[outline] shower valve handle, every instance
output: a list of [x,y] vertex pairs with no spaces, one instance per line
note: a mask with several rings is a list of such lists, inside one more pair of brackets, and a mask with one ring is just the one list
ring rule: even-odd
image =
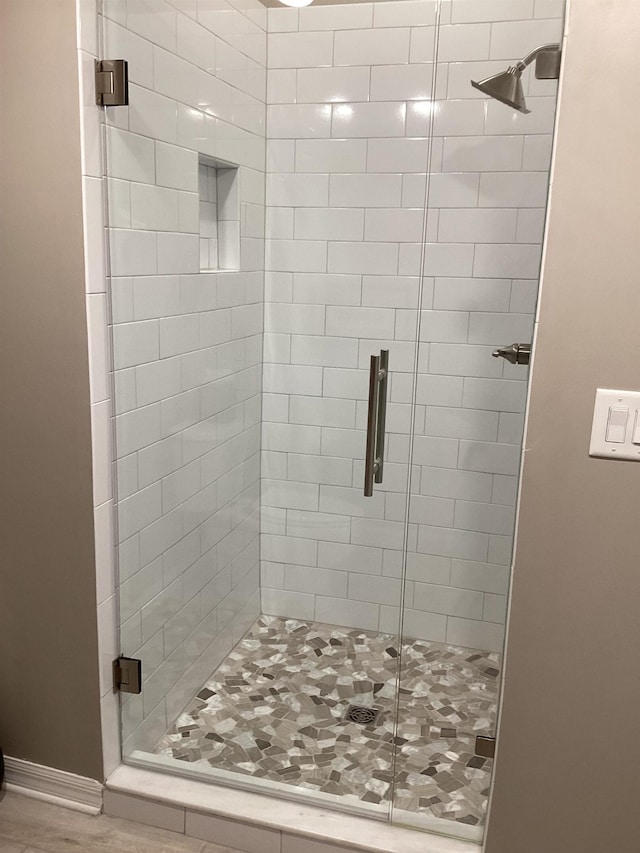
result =
[[515,365],[528,365],[530,361],[531,349],[531,344],[525,343],[515,343],[508,346],[499,348],[491,354],[496,358],[501,357]]

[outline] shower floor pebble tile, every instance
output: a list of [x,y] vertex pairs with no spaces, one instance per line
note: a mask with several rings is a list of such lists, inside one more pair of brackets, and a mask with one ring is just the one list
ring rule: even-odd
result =
[[[392,797],[397,808],[478,826],[485,817],[492,761],[474,756],[475,736],[493,734],[499,669],[499,655],[426,641],[406,642],[399,653],[395,635],[344,629],[317,623],[265,616],[259,618],[157,745],[153,752],[195,765],[206,765],[343,797],[346,803],[366,802],[388,810]],[[344,718],[351,704],[379,710],[377,722],[366,726]],[[401,689],[396,691],[399,664],[402,668]]]

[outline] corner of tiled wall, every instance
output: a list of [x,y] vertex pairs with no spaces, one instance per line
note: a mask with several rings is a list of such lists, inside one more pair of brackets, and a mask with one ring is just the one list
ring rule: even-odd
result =
[[101,720],[104,776],[108,777],[120,763],[119,698],[112,688],[112,662],[118,653],[116,582],[116,556],[114,546],[114,500],[112,478],[113,460],[110,373],[109,316],[107,290],[107,262],[105,244],[105,218],[103,128],[102,109],[95,104],[94,65],[99,53],[99,21],[97,0],[76,0],[78,61],[80,101],[83,213],[85,252],[86,309],[87,315],[93,460],[93,490],[98,640]]

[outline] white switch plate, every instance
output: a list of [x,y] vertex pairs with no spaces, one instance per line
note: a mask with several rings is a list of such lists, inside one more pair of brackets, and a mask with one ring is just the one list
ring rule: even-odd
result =
[[[609,389],[597,389],[595,403],[589,455],[595,457],[640,461],[640,392]],[[620,410],[628,409],[628,413],[624,440],[620,441],[621,433],[620,428],[609,431],[609,435],[617,437],[618,441],[607,441],[607,431],[612,408],[614,411],[612,421],[613,425],[620,422]]]

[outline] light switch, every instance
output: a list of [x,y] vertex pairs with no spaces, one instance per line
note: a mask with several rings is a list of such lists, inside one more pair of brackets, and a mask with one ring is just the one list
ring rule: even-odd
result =
[[597,389],[589,452],[589,456],[627,460],[640,461],[640,392],[610,389]]
[[626,435],[629,412],[628,408],[618,407],[610,407],[609,412],[605,440],[610,443],[624,443]]

